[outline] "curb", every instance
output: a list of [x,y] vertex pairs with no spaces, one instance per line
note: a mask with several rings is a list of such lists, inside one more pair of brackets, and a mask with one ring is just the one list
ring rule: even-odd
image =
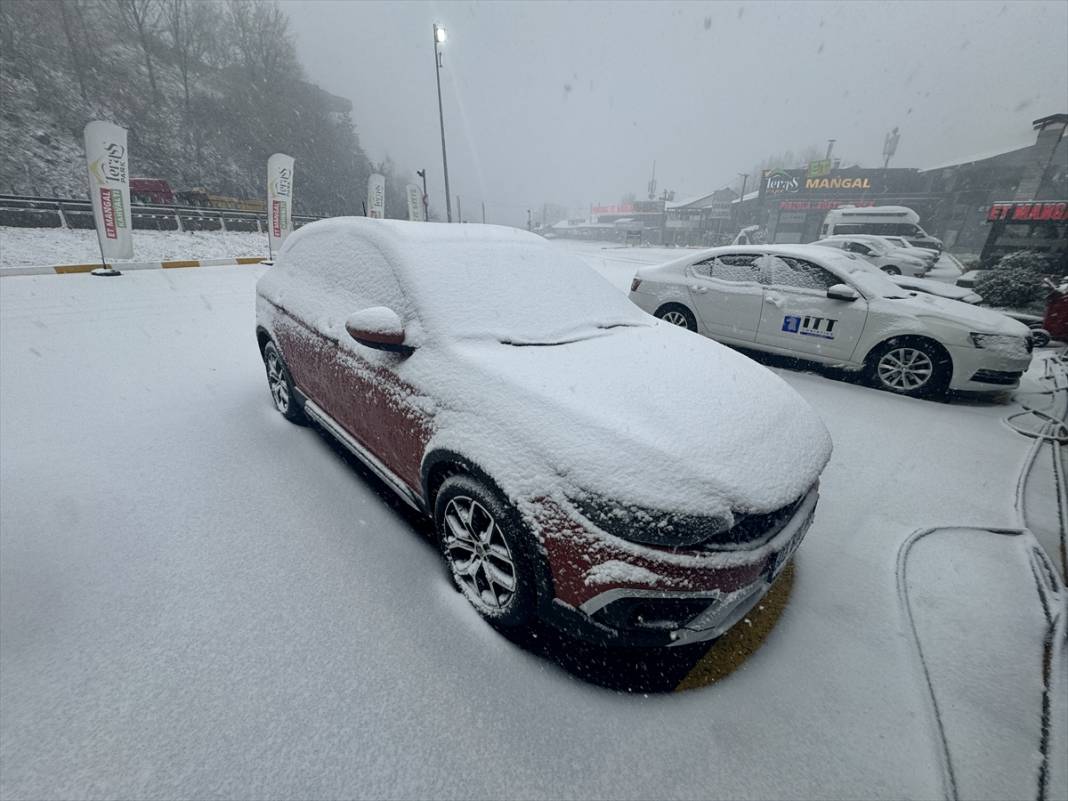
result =
[[[137,262],[108,264],[107,267],[123,271],[189,268],[212,266],[232,266],[260,264],[265,258],[253,256],[194,260],[173,260],[158,262]],[[75,264],[0,268],[0,277],[39,275],[89,273],[101,267],[101,262],[86,264]]]

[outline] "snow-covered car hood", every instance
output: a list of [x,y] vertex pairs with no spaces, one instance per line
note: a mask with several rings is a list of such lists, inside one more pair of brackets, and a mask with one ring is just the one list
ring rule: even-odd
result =
[[902,288],[930,294],[967,303],[975,303],[982,299],[974,291],[940,281],[930,279],[907,276],[888,276],[889,279]]
[[[435,379],[453,383],[434,392],[460,398],[478,421],[479,432],[464,437],[477,452],[468,454],[514,489],[546,495],[584,491],[650,508],[700,514],[773,511],[797,499],[815,482],[831,454],[830,434],[807,402],[770,370],[717,343],[665,323],[600,331],[583,340],[553,346],[507,345],[486,340],[460,341],[449,347],[461,365]],[[539,453],[540,466],[525,462],[526,452]],[[504,449],[496,438],[514,440]]]
[[1026,337],[1030,330],[1024,325],[999,312],[946,298],[924,293],[909,293],[907,297],[896,299],[880,299],[880,302],[886,304],[885,308],[901,313],[909,313],[918,317],[932,317],[944,322],[953,323],[971,332],[1003,334],[1013,336]]

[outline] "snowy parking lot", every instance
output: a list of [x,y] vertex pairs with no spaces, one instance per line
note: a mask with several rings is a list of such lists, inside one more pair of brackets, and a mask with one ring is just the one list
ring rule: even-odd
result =
[[[835,451],[822,479],[820,506],[787,580],[733,633],[698,651],[618,655],[549,635],[516,644],[488,628],[453,589],[427,532],[372,476],[315,430],[287,424],[271,405],[254,336],[253,290],[261,265],[133,273],[108,281],[85,275],[0,278],[0,793],[3,798],[344,797],[391,798],[1068,798],[1068,689],[1065,653],[1064,532],[1056,501],[1064,489],[1059,449],[1040,454],[1068,393],[1056,351],[1041,351],[1014,398],[936,402],[898,397],[834,376],[763,360],[813,405],[832,433]],[[625,291],[637,265],[670,259],[675,252],[560,242]]]

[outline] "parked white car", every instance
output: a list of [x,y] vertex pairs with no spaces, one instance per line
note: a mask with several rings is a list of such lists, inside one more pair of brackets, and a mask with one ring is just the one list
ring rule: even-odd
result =
[[874,238],[863,236],[832,236],[817,241],[812,244],[828,248],[833,248],[860,256],[888,275],[905,275],[915,277],[923,277],[934,264],[920,257],[911,255],[904,248],[895,248]]
[[731,345],[791,356],[865,373],[870,381],[883,389],[910,396],[925,396],[951,390],[990,392],[1015,388],[1031,360],[1032,343],[1027,327],[1000,313],[937,296],[907,291],[851,254],[809,244],[712,248],[663,265],[640,268],[631,285],[630,299],[654,316]]
[[892,247],[905,249],[911,255],[928,260],[932,266],[936,264],[941,256],[941,252],[932,248],[918,246],[914,244],[905,237],[897,236],[879,236],[875,238],[882,240]]

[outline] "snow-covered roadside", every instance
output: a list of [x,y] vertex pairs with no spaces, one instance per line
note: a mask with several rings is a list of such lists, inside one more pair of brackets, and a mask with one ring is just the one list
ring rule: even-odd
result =
[[[1015,482],[1028,442],[1001,423],[1010,408],[984,403],[938,404],[902,398],[808,373],[777,371],[822,414],[836,443],[813,528],[799,551],[790,603],[762,648],[738,671],[715,685],[674,696],[625,696],[594,688],[513,645],[485,626],[452,589],[431,545],[314,432],[289,425],[272,409],[253,336],[252,290],[263,267],[134,273],[109,283],[82,276],[5,279],[0,299],[0,675],[0,797],[263,797],[932,798],[944,795],[937,739],[898,602],[895,566],[900,547],[917,528],[935,526],[1015,527]],[[991,755],[987,741],[963,737],[954,750],[975,788],[989,771],[1003,790],[1002,766],[1035,759],[1015,738]],[[1013,706],[1016,687],[982,684],[980,692],[953,697],[965,719],[983,718],[993,734],[1006,720],[983,717],[985,709]],[[635,258],[650,250],[628,249],[601,257],[617,279]],[[958,546],[954,568],[985,587],[974,560]],[[1024,590],[1009,589],[997,600],[1010,605]],[[1035,797],[1029,782],[1017,795]]]
[[[266,257],[267,247],[266,236],[258,233],[234,232],[183,232],[136,230],[134,234],[134,262],[158,262],[177,259],[206,259],[251,256]],[[0,271],[10,267],[95,263],[100,259],[95,231],[79,229],[40,229],[0,226]]]

